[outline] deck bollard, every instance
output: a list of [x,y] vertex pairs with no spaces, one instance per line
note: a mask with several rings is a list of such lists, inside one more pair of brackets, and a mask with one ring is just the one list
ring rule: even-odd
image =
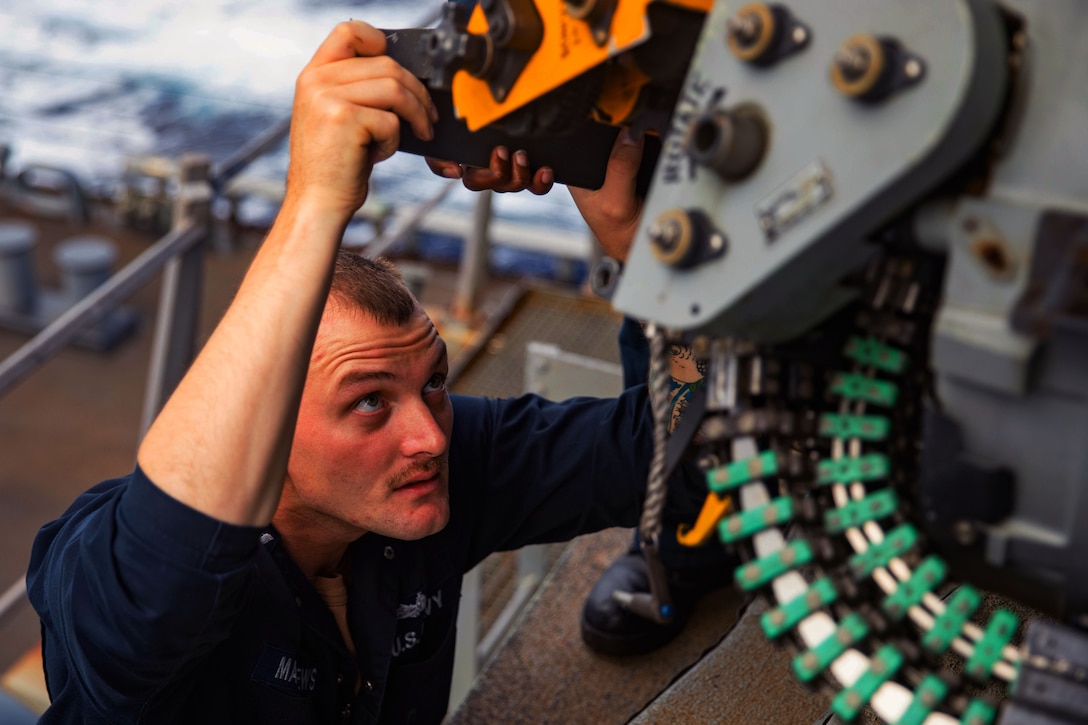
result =
[[33,225],[19,221],[0,221],[0,314],[10,314],[20,316],[31,316],[35,314],[38,304],[38,291],[34,265],[34,248],[37,242],[37,231]]
[[[54,262],[59,270],[61,283],[60,298],[65,309],[74,305],[107,281],[113,273],[117,255],[116,244],[107,238],[97,236],[83,235],[66,239],[58,244],[53,253]],[[86,335],[101,342],[102,346],[110,346],[108,340],[114,337],[112,319],[119,313],[115,310],[100,321],[88,326]]]
[[68,238],[60,243],[54,250],[53,258],[60,272],[62,293],[68,306],[74,304],[92,292],[112,275],[117,256],[117,249],[115,243],[103,237],[86,235]]

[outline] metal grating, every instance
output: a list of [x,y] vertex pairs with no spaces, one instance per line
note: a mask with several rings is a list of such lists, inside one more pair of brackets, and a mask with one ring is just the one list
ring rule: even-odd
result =
[[[465,353],[466,361],[454,367],[458,370],[451,385],[452,392],[497,398],[517,396],[525,392],[527,345],[532,341],[554,344],[566,351],[619,364],[617,338],[622,319],[607,302],[578,295],[565,290],[535,286],[522,289],[514,302],[499,313],[474,349]],[[517,552],[500,552],[490,556],[482,563],[480,628],[481,636],[489,631],[517,586]],[[548,545],[545,554],[547,566],[551,568],[566,547],[565,543]]]
[[618,364],[619,360],[617,338],[622,318],[608,303],[557,289],[533,287],[522,290],[519,298],[474,351],[467,353],[470,358],[451,385],[455,393],[493,397],[512,397],[525,392],[526,347],[531,340],[558,345],[562,350]]

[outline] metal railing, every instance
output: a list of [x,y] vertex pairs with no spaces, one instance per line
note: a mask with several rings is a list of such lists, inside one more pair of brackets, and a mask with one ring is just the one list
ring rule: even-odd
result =
[[[21,347],[0,363],[0,399],[73,341],[88,327],[103,319],[145,284],[161,272],[163,277],[140,433],[141,437],[162,404],[178,382],[196,352],[203,274],[203,256],[205,244],[211,233],[211,204],[214,186],[220,187],[274,145],[265,134],[262,144],[251,144],[215,177],[211,177],[209,159],[203,154],[184,154],[178,165],[178,188],[171,230],[97,288],[72,306]],[[0,627],[26,602],[25,577],[20,577],[0,597]],[[275,129],[282,136],[289,126],[280,123]]]

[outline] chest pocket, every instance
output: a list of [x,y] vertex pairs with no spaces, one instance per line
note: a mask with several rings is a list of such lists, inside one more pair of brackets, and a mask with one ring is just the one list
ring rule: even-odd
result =
[[298,724],[315,723],[319,721],[316,703],[318,695],[319,677],[332,674],[321,670],[326,669],[307,659],[272,646],[266,646],[251,674],[250,687],[252,708],[256,717],[255,722],[268,723]]
[[405,725],[440,722],[446,714],[450,689],[456,640],[456,627],[451,625],[437,642],[425,644],[430,656],[424,658],[419,655],[420,647],[415,648],[410,662],[406,657],[394,659],[385,693],[382,715],[380,722],[384,725],[396,723]]
[[398,605],[396,634],[392,647],[393,662],[395,666],[402,666],[428,660],[437,653],[455,626],[458,607],[459,592],[455,582],[451,582],[432,592],[419,591],[409,600]]

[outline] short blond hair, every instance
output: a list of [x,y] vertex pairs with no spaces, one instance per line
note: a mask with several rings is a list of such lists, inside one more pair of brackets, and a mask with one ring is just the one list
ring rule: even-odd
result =
[[338,252],[330,292],[330,297],[368,314],[382,324],[403,325],[410,321],[421,307],[406,285],[401,274],[394,264],[386,258],[370,258],[342,249]]

